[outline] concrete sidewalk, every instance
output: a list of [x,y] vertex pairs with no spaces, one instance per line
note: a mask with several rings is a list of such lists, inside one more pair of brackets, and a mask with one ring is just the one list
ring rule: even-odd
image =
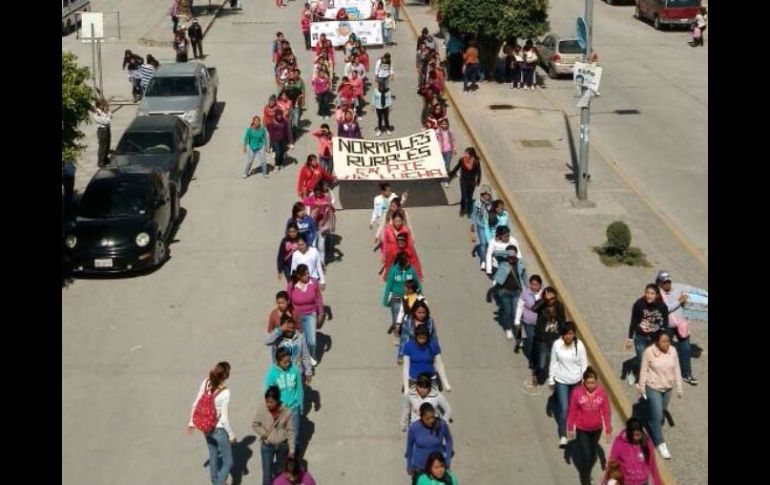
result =
[[[687,251],[664,224],[597,152],[591,150],[589,196],[597,207],[589,209],[576,209],[571,202],[575,197],[571,149],[578,144],[578,121],[553,108],[540,88],[536,91],[510,90],[507,85],[485,82],[475,95],[463,95],[461,83],[449,83],[448,88],[465,118],[481,136],[490,158],[486,162],[494,165],[503,176],[501,183],[519,204],[512,209],[526,217],[577,305],[578,310],[586,319],[603,352],[620,376],[623,362],[633,357],[633,351],[625,351],[623,347],[632,305],[660,268],[671,271],[675,280],[706,288],[708,284],[707,271],[691,252]],[[674,428],[664,428],[664,434],[673,456],[670,464],[679,482],[705,484],[708,480],[708,370],[707,361],[708,329],[699,324],[693,328],[691,341],[701,348],[700,357],[693,360],[693,373],[702,381],[698,387],[686,387],[684,400],[673,400],[669,408],[677,424]],[[653,264],[652,268],[606,268],[590,248],[604,243],[607,224],[620,218],[631,227],[634,246],[641,248]],[[407,9],[418,31],[424,26],[436,32],[435,13],[428,7],[409,2]],[[638,400],[633,388],[623,385],[633,403]],[[497,104],[503,109],[490,109]]]

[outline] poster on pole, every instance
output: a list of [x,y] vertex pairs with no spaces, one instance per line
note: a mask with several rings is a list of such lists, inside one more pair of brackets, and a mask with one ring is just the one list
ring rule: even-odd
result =
[[80,38],[83,42],[91,42],[92,40],[91,35],[93,26],[94,40],[100,40],[104,39],[104,29],[103,12],[82,12],[80,15],[81,19]]
[[573,80],[576,85],[584,87],[596,93],[599,93],[599,87],[602,74],[602,68],[594,64],[577,62],[574,64],[573,75]]
[[323,18],[332,20],[336,19],[337,12],[341,9],[344,8],[350,20],[359,20],[371,18],[373,8],[371,0],[329,0],[327,3],[328,6]]
[[370,140],[333,137],[333,156],[335,173],[339,180],[366,180],[370,181],[395,180],[409,180],[439,178],[445,178],[447,174],[439,143],[434,130],[428,130],[408,136],[389,140]]
[[311,45],[315,47],[321,34],[325,34],[335,48],[344,45],[347,41],[350,34],[353,33],[361,40],[362,45],[383,45],[382,30],[382,21],[376,20],[367,20],[365,21],[343,21],[313,22],[311,25]]

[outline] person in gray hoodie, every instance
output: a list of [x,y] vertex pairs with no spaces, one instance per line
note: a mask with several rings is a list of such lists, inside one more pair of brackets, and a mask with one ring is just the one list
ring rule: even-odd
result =
[[427,402],[431,403],[436,410],[438,416],[451,423],[452,409],[449,403],[444,396],[437,388],[433,387],[430,375],[426,374],[420,374],[417,379],[415,384],[404,397],[401,421],[402,431],[406,431],[411,423],[419,420],[420,416],[419,410],[423,403]]
[[260,441],[263,477],[262,484],[269,485],[273,483],[273,479],[283,468],[287,458],[294,458],[295,452],[295,432],[292,419],[292,411],[281,404],[279,386],[271,386],[266,389],[264,404],[259,406],[252,423],[252,428]]
[[303,334],[296,331],[294,317],[290,314],[283,314],[280,319],[280,326],[267,334],[264,340],[265,344],[272,347],[270,353],[274,364],[275,360],[276,351],[281,348],[285,348],[290,352],[292,364],[301,370],[307,384],[309,384],[313,375],[313,368],[307,344]]

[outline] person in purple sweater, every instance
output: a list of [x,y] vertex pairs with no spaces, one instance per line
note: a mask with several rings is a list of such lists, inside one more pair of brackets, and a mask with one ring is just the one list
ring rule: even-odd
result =
[[535,274],[529,278],[529,285],[522,293],[521,299],[522,305],[521,318],[522,330],[525,336],[523,346],[524,355],[528,359],[530,370],[534,369],[533,353],[535,334],[535,326],[537,322],[537,314],[533,309],[534,305],[540,298],[542,286],[542,279],[539,275]]
[[299,461],[293,458],[289,458],[285,463],[283,472],[277,477],[273,483],[273,485],[316,485],[316,482],[311,474],[303,469]]
[[426,468],[429,455],[434,452],[441,452],[445,458],[447,470],[451,467],[451,461],[453,453],[453,439],[447,423],[436,415],[436,411],[432,404],[425,402],[420,407],[420,419],[410,425],[407,437],[406,451],[405,455],[407,472],[412,478],[412,485],[416,484],[420,474]]
[[323,301],[320,287],[317,281],[310,277],[307,264],[299,264],[286,290],[295,315],[300,320],[311,359],[311,363],[314,367],[317,363],[315,359],[316,353],[316,332],[317,324],[323,325],[324,312]]
[[362,138],[361,129],[359,124],[354,115],[353,111],[348,109],[345,113],[343,119],[338,124],[338,136],[342,137],[360,139]]
[[267,128],[269,136],[271,149],[275,152],[275,165],[279,172],[284,164],[286,152],[293,147],[293,139],[289,121],[286,119],[282,110],[276,108],[273,120],[268,124]]

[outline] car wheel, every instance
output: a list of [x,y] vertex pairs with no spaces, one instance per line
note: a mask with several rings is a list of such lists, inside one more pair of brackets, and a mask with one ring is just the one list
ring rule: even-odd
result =
[[207,131],[207,117],[204,115],[202,119],[201,126],[201,130],[200,134],[196,136],[194,141],[197,146],[201,146],[205,143]]
[[553,64],[552,64],[549,66],[548,73],[549,78],[554,79],[558,77],[558,74]]
[[165,241],[162,238],[162,234],[158,234],[154,254],[154,265],[158,266],[162,265],[165,261],[167,257],[167,249]]
[[655,29],[658,30],[662,30],[662,25],[660,19],[660,17],[656,15],[654,18],[653,24]]

